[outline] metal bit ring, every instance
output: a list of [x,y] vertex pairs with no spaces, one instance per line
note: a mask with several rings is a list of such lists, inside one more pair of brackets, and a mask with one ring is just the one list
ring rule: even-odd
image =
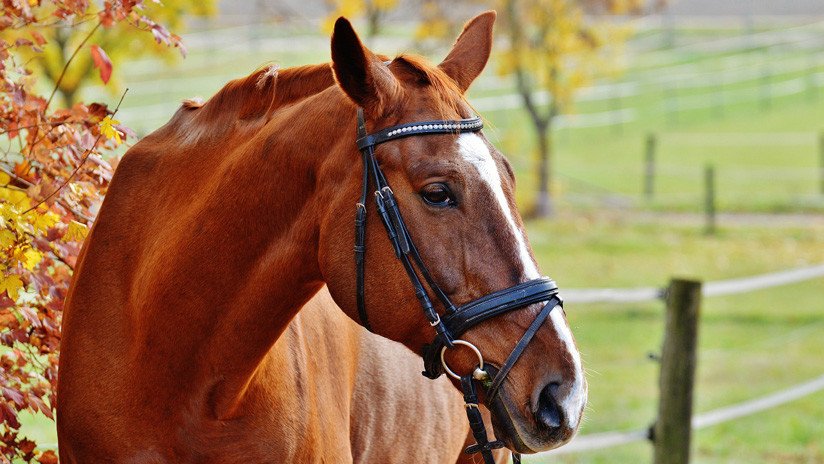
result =
[[[475,370],[481,370],[483,373],[484,363],[483,357],[480,351],[476,346],[471,343],[464,340],[457,339],[452,342],[456,345],[463,345],[469,348],[477,355],[479,362],[478,368]],[[458,380],[462,377],[460,376],[450,369],[445,360],[445,353],[448,347],[444,346],[441,351],[440,358],[445,371],[448,375]]]

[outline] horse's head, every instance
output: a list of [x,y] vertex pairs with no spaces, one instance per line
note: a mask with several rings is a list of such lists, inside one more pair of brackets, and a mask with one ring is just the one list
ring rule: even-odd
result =
[[[457,306],[489,294],[540,277],[513,196],[515,182],[511,166],[480,132],[464,132],[459,135],[443,133],[408,137],[381,143],[373,152],[394,194],[412,239],[435,282]],[[363,46],[347,20],[337,20],[332,41],[333,68],[338,85],[352,103],[363,109],[368,133],[395,125],[429,120],[455,120],[475,116],[463,94],[485,66],[490,54],[495,13],[487,12],[469,22],[445,60],[435,67],[416,57],[401,56],[387,63]],[[514,450],[528,453],[554,448],[570,439],[579,426],[586,399],[586,385],[578,352],[561,307],[552,310],[508,375],[491,407],[497,437]],[[433,331],[424,315],[406,272],[394,252],[373,201],[374,184],[370,187],[367,211],[365,274],[365,307],[372,330],[384,336],[402,342],[417,352],[433,339]],[[346,177],[338,178],[320,232],[322,271],[335,301],[355,320],[360,320],[356,296],[356,275],[352,249],[354,208],[362,185],[360,156],[355,148],[355,124],[340,133],[340,152],[328,155],[345,157]],[[478,347],[487,363],[500,369],[544,304],[537,303],[487,319],[459,336]],[[445,356],[450,368],[461,373],[472,372],[479,361],[473,352],[459,345]],[[444,304],[436,304],[437,311],[444,317]]]

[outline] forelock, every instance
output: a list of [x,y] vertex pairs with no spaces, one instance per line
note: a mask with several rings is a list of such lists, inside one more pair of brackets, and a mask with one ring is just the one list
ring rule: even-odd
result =
[[438,67],[431,65],[425,58],[415,55],[403,54],[396,57],[390,64],[390,68],[399,79],[407,81],[413,80],[412,84],[417,86],[430,88],[435,94],[439,101],[445,104],[447,109],[457,114],[464,114],[468,105],[464,99],[463,95],[454,80]]

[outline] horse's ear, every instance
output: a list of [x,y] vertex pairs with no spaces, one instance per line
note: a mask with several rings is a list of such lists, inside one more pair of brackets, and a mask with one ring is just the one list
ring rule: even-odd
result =
[[493,27],[496,17],[496,11],[487,11],[477,16],[468,22],[447,56],[438,66],[457,83],[460,88],[464,93],[483,70],[490,56],[493,39]]
[[331,42],[331,49],[334,74],[338,84],[354,103],[363,108],[368,113],[376,117],[383,116],[393,100],[396,99],[401,90],[399,83],[382,61],[362,44],[349,21],[341,16],[335,24]]

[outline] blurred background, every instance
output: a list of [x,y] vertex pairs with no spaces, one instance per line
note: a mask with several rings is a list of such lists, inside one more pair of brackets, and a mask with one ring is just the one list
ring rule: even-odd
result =
[[[490,7],[499,11],[493,60],[471,89],[468,99],[487,121],[486,134],[511,161],[518,179],[517,196],[540,267],[570,293],[566,310],[588,369],[590,401],[581,436],[619,437],[614,446],[526,458],[525,462],[604,463],[651,462],[652,450],[641,434],[655,420],[658,406],[659,356],[664,336],[665,305],[654,294],[673,277],[688,277],[708,283],[771,274],[736,290],[705,295],[700,312],[694,411],[699,415],[807,385],[806,391],[772,407],[698,428],[692,438],[693,463],[824,463],[824,285],[824,22],[824,3],[820,0],[671,0],[667,1],[547,0],[499,1],[377,0],[165,1],[154,17],[182,36],[186,57],[150,42],[131,40],[126,32],[108,31],[110,44],[101,43],[115,61],[111,81],[104,86],[94,70],[78,76],[58,91],[64,103],[81,100],[115,103],[129,87],[117,117],[142,137],[166,123],[184,99],[211,96],[229,80],[241,77],[268,63],[288,66],[328,61],[330,23],[339,15],[349,16],[373,51],[389,55],[413,51],[439,62],[467,19]],[[52,425],[30,417],[27,430],[46,442],[55,442]],[[787,276],[775,273],[797,269],[785,286],[761,288]]]

